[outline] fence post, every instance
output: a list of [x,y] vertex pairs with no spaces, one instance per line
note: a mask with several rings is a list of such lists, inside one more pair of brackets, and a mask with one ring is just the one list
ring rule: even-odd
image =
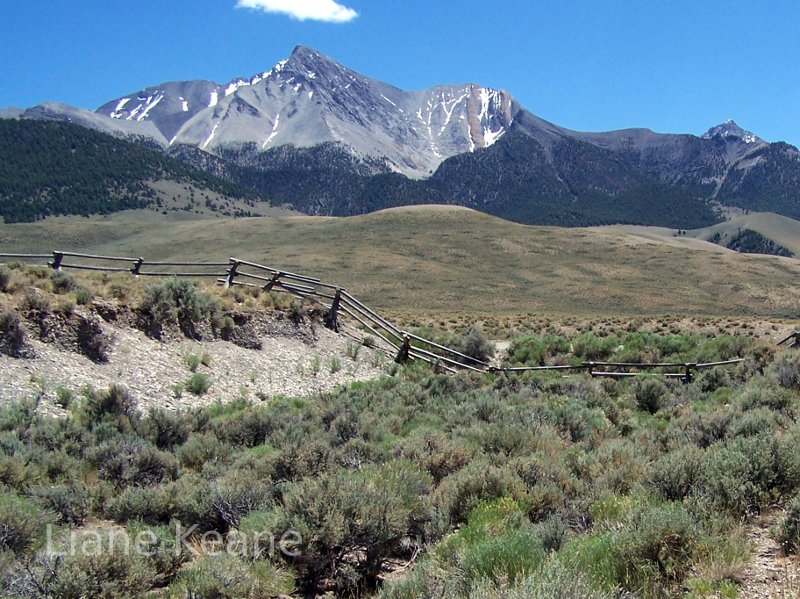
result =
[[403,343],[396,357],[395,362],[399,363],[403,363],[409,360],[410,354],[410,337],[405,332],[403,335]]
[[53,251],[53,260],[50,265],[54,270],[59,271],[61,270],[61,266],[63,259],[63,252]]
[[138,277],[140,273],[141,268],[144,262],[144,258],[143,257],[139,257],[135,263],[131,270],[133,275],[136,277]]
[[591,361],[584,364],[588,368],[589,374],[594,379],[596,375],[594,369],[595,363]]
[[226,289],[231,287],[234,284],[237,271],[239,264],[240,263],[233,258],[230,258],[231,265],[227,272],[227,276],[226,281],[224,286]]
[[336,332],[339,332],[338,313],[341,297],[342,289],[337,286],[331,306],[325,317],[325,323],[326,327]]
[[283,273],[277,272],[273,275],[272,279],[263,286],[262,291],[271,291],[273,287],[279,280]]
[[692,363],[685,363],[685,374],[683,380],[686,383],[691,383],[693,375],[692,374],[692,370],[696,368],[698,364]]

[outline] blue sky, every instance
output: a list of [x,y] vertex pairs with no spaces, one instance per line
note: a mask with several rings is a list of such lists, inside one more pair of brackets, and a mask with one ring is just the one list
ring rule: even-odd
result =
[[[94,0],[4,0],[0,14],[0,106],[28,107],[44,101],[57,101],[93,109],[114,98],[163,81],[205,78],[221,82],[267,70],[299,44],[309,45],[359,72],[406,89],[426,88],[435,84],[473,82],[506,89],[535,114],[571,129],[593,131],[642,126],[662,132],[699,133],[729,118],[766,139],[800,144],[800,68],[800,1],[571,0],[336,0],[261,0],[141,0],[129,3]],[[267,7],[283,12],[237,7],[238,3]]]

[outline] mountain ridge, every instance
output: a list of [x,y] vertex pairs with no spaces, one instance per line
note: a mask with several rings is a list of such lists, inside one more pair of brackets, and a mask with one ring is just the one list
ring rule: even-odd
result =
[[409,92],[358,73],[309,47],[297,46],[288,59],[252,77],[237,77],[224,84],[204,80],[162,83],[107,102],[94,113],[54,104],[5,113],[5,117],[64,120],[152,145],[191,164],[311,214],[350,215],[392,206],[433,202],[464,205],[524,223],[585,225],[618,222],[692,228],[713,225],[728,206],[746,210],[768,210],[800,219],[800,151],[783,142],[769,143],[731,121],[710,128],[704,135],[657,133],[644,127],[605,132],[577,132],[550,122],[525,109],[510,93],[474,84],[445,85]]

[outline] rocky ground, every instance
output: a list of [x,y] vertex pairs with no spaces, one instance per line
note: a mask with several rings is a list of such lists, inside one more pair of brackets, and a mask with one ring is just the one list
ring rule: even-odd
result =
[[752,560],[744,573],[740,595],[741,599],[784,599],[800,597],[800,568],[796,557],[784,555],[779,545],[770,532],[770,528],[778,522],[779,512],[775,511],[759,518],[747,531],[752,550]]
[[[151,406],[179,409],[242,398],[260,402],[276,395],[309,396],[353,381],[373,378],[385,374],[392,361],[384,353],[361,344],[359,335],[346,328],[338,334],[307,318],[299,323],[276,317],[249,327],[247,343],[238,338],[228,341],[204,336],[209,340],[198,341],[178,334],[166,335],[162,341],[155,339],[121,319],[109,322],[89,313],[71,315],[69,322],[90,321],[102,331],[104,360],[92,359],[71,339],[71,327],[51,316],[46,335],[41,335],[30,322],[23,323],[28,331],[22,358],[0,354],[0,401],[39,397],[42,412],[58,414],[64,412],[58,397],[78,397],[87,385],[101,390],[114,383],[126,387],[144,410]],[[196,371],[211,384],[205,393],[196,395],[185,389],[186,383]]]

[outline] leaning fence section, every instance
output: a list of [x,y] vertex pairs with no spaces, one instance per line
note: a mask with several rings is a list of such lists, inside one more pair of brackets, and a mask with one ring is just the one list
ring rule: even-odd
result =
[[[241,286],[286,293],[298,298],[315,301],[325,309],[325,323],[330,329],[339,330],[340,315],[349,318],[380,343],[384,351],[392,355],[399,362],[414,360],[423,361],[441,370],[453,372],[462,370],[502,372],[533,372],[540,371],[585,372],[594,377],[624,378],[637,376],[656,370],[661,377],[679,379],[690,383],[696,371],[741,363],[743,359],[704,363],[659,363],[585,362],[574,365],[563,365],[520,367],[499,367],[399,328],[350,294],[344,287],[324,282],[320,279],[230,256],[227,262],[146,261],[143,257],[109,256],[63,251],[54,251],[48,254],[0,254],[0,265],[9,261],[21,261],[33,264],[45,264],[54,270],[71,269],[105,272],[127,273],[137,277],[183,277],[212,278],[225,287]],[[795,332],[778,343],[800,348],[800,332]]]

